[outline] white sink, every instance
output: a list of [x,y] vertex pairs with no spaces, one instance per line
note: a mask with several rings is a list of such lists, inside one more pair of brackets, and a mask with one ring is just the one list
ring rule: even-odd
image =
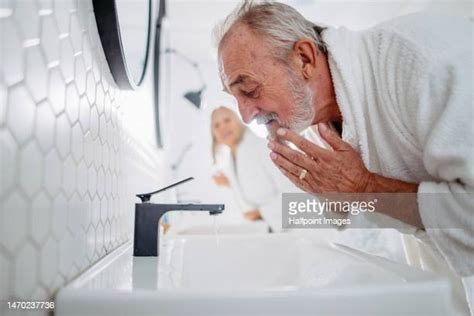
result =
[[430,273],[363,253],[343,246],[322,244],[308,236],[284,234],[267,235],[189,236],[162,238],[159,259],[147,257],[133,258],[131,245],[125,245],[82,276],[59,292],[56,299],[56,315],[85,315],[89,314],[112,315],[122,314],[177,315],[260,315],[359,314],[420,314],[454,314],[449,282]]

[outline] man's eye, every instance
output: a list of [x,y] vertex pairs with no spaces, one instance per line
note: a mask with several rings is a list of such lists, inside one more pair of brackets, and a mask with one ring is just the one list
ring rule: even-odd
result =
[[247,91],[243,91],[243,94],[248,97],[254,98],[258,97],[257,89],[252,89],[254,90]]

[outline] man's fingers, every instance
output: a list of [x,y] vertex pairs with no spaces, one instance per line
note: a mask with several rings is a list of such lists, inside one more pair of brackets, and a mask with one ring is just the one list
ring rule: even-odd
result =
[[281,140],[286,140],[292,143],[308,155],[312,157],[328,157],[332,152],[319,146],[309,141],[303,137],[292,131],[284,128],[279,128],[277,131],[278,138]]
[[271,122],[267,124],[266,123],[266,127],[268,132],[268,137],[266,137],[270,140],[274,140],[277,141],[277,137],[276,132],[280,126],[280,124],[276,121],[275,120]]
[[271,154],[270,152],[270,157],[275,164],[279,167],[281,167],[295,175],[299,175],[303,167],[297,165],[293,163],[288,160],[283,156],[277,153],[273,152]]
[[277,166],[282,173],[294,184],[300,189],[306,192],[311,192],[311,188],[308,183],[299,179],[300,178],[296,176],[289,171],[277,165]]
[[303,180],[299,178],[303,168],[300,167],[290,162],[280,155],[275,153],[271,153],[271,157],[274,163],[285,176],[301,189],[308,192],[312,192],[313,188],[312,187],[315,183],[312,175],[310,171],[308,170]]
[[318,124],[318,130],[321,136],[334,150],[338,151],[342,151],[348,149],[348,145],[351,149],[352,148],[348,143],[344,142],[336,132],[329,127],[327,123],[322,123]]
[[289,147],[276,142],[269,142],[268,146],[272,151],[281,155],[287,159],[289,161],[303,168],[308,169],[312,167],[314,163],[314,161],[306,155],[299,152],[290,148]]

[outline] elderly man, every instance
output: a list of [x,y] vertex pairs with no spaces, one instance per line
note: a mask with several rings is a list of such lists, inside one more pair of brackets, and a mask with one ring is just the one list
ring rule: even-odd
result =
[[[225,20],[218,34],[219,71],[225,90],[237,99],[242,118],[247,123],[255,119],[272,127],[279,126],[269,145],[271,158],[284,175],[300,188],[309,193],[342,192],[384,192],[411,193],[415,200],[412,206],[384,214],[417,229],[416,235],[429,249],[430,257],[441,256],[460,277],[468,277],[474,274],[473,186],[474,182],[473,65],[472,24],[460,18],[444,18],[422,14],[402,17],[361,32],[320,27],[308,21],[294,9],[281,3],[266,3],[256,4],[246,1]],[[310,141],[297,134],[306,129]],[[433,212],[431,205],[443,205],[442,209]],[[288,141],[297,146],[298,150],[287,147]],[[430,203],[424,201],[430,192]],[[438,261],[431,266],[441,266]]]

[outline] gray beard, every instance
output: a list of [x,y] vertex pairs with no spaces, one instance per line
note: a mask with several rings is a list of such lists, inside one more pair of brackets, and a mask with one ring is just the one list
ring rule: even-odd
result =
[[256,119],[258,124],[268,124],[271,120],[275,120],[281,126],[289,129],[298,133],[311,126],[315,116],[315,112],[313,106],[313,98],[315,93],[301,80],[297,76],[291,68],[288,68],[289,82],[288,87],[293,97],[295,103],[287,121],[285,122],[281,121],[277,114],[273,112],[265,115],[258,116]]
[[309,87],[309,86],[299,79],[292,69],[289,69],[289,88],[292,93],[295,104],[286,125],[290,129],[298,133],[302,131],[311,126],[315,116],[315,113],[313,105],[313,101],[314,93]]

